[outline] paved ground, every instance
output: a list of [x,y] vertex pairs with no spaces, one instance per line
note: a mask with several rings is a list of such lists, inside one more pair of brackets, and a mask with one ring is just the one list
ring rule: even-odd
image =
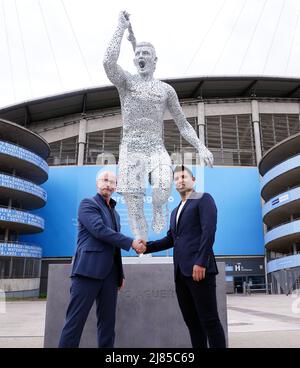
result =
[[[282,348],[289,347],[300,348],[300,298],[282,295],[262,295],[240,296],[231,295],[227,296],[228,310],[229,334],[229,343],[232,348],[250,347],[267,348]],[[0,304],[0,347],[42,348],[43,344],[46,305],[46,301],[16,301],[6,303],[6,313],[2,313],[4,308]]]
[[249,296],[228,296],[227,300],[228,308],[229,336],[229,341],[230,347],[243,348],[300,348],[300,297],[296,297],[281,295],[253,295]]
[[46,301],[22,301],[6,302],[6,313],[0,313],[0,348],[13,348],[17,347],[28,348],[39,348],[43,347],[43,341],[46,307]]

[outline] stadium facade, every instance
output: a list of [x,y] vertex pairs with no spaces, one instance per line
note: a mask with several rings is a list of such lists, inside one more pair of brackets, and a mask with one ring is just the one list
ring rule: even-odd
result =
[[278,292],[280,287],[287,294],[300,287],[300,209],[300,134],[296,134],[286,139],[268,151],[264,156],[259,165],[259,171],[262,176],[261,189],[262,196],[265,201],[263,208],[263,219],[266,226],[265,243],[266,249],[268,253],[274,254],[274,259],[270,260],[267,271],[271,275],[273,284]]
[[0,289],[12,297],[17,296],[30,297],[39,295],[40,275],[42,252],[42,248],[33,242],[23,242],[21,238],[23,234],[33,234],[43,232],[45,219],[28,211],[44,207],[47,200],[47,192],[39,186],[48,179],[48,166],[45,160],[49,157],[50,148],[46,141],[31,131],[11,122],[0,119]]
[[[165,80],[175,88],[186,116],[200,138],[213,153],[215,158],[215,167],[211,169],[205,168],[198,177],[200,188],[213,194],[218,207],[218,226],[215,247],[217,257],[226,262],[228,290],[242,292],[246,283],[256,289],[264,290],[266,284],[272,283],[273,292],[285,292],[281,279],[273,275],[272,262],[294,256],[291,268],[300,267],[300,261],[297,255],[300,251],[298,236],[291,240],[291,246],[270,246],[268,230],[262,220],[269,226],[276,226],[282,222],[295,220],[268,215],[265,209],[269,200],[286,190],[290,190],[289,184],[265,196],[263,185],[267,171],[277,164],[289,166],[289,162],[275,160],[265,169],[261,169],[275,146],[285,140],[287,147],[292,140],[287,139],[300,132],[300,79],[272,77],[195,77]],[[48,195],[47,206],[32,213],[45,219],[45,231],[37,235],[23,235],[20,240],[42,245],[43,250],[41,287],[44,291],[49,263],[70,262],[76,246],[76,215],[78,204],[83,197],[93,195],[95,191],[95,176],[100,167],[107,165],[114,167],[118,160],[119,145],[122,134],[122,118],[117,90],[112,85],[79,91],[14,105],[0,110],[0,118],[11,121],[40,135],[50,145],[51,151],[48,161],[50,168],[48,182],[43,186]],[[195,150],[180,136],[179,131],[170,115],[166,114],[164,128],[165,145],[175,164],[185,155],[196,172],[199,164]],[[124,203],[121,196],[116,195],[122,220],[123,233],[130,234]],[[169,211],[179,203],[178,195],[174,189],[169,202]],[[150,194],[144,202],[149,213],[151,199]],[[295,201],[292,212],[299,213],[299,202]],[[157,254],[167,256],[172,255],[171,251]],[[159,238],[157,234],[150,232],[150,238]],[[133,252],[122,256],[134,256]],[[293,288],[298,283],[294,279]],[[298,193],[295,187],[293,194]],[[287,262],[284,267],[290,268]],[[288,161],[288,156],[282,158]]]

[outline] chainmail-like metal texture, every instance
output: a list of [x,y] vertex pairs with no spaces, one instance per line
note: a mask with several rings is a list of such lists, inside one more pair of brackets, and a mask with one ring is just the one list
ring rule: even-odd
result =
[[134,236],[138,239],[148,239],[148,227],[144,212],[144,205],[143,198],[146,192],[149,181],[152,187],[153,218],[152,227],[157,234],[164,228],[166,219],[165,207],[170,194],[173,176],[170,157],[165,148],[163,137],[163,121],[165,110],[169,110],[183,138],[197,149],[201,158],[208,164],[212,165],[213,156],[200,141],[195,131],[185,117],[174,89],[169,85],[159,80],[153,78],[157,60],[154,47],[148,43],[138,43],[135,47],[135,64],[137,68],[138,74],[132,75],[121,68],[117,63],[119,57],[121,44],[124,33],[130,24],[123,11],[121,12],[118,26],[109,44],[104,57],[104,68],[109,79],[118,89],[121,104],[123,124],[123,134],[120,147],[118,184],[117,191],[124,195],[128,211],[129,221]]

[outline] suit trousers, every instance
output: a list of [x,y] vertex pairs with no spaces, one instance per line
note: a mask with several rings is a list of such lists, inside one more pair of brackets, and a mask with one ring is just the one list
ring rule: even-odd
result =
[[210,348],[226,348],[225,334],[218,315],[216,293],[216,276],[213,274],[207,274],[204,280],[197,282],[191,277],[184,276],[178,268],[175,282],[176,292],[180,308],[185,322],[189,330],[190,335],[193,348],[207,348],[207,340],[208,340]]
[[116,307],[117,303],[118,283],[118,274],[115,262],[108,276],[102,280],[79,276],[72,277],[71,294],[70,302],[67,311],[65,324],[62,331],[59,343],[59,348],[77,348],[79,345],[84,326],[90,311],[95,300],[96,302],[98,347],[106,348],[110,348],[114,347],[115,331]]

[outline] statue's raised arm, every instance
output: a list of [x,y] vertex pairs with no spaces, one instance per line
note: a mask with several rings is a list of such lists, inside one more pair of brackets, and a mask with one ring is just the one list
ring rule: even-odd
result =
[[129,15],[126,11],[122,11],[119,15],[118,25],[109,44],[105,53],[103,63],[106,74],[110,81],[117,87],[121,87],[125,84],[128,73],[121,68],[117,63],[120,53],[121,43],[125,32],[130,26]]

